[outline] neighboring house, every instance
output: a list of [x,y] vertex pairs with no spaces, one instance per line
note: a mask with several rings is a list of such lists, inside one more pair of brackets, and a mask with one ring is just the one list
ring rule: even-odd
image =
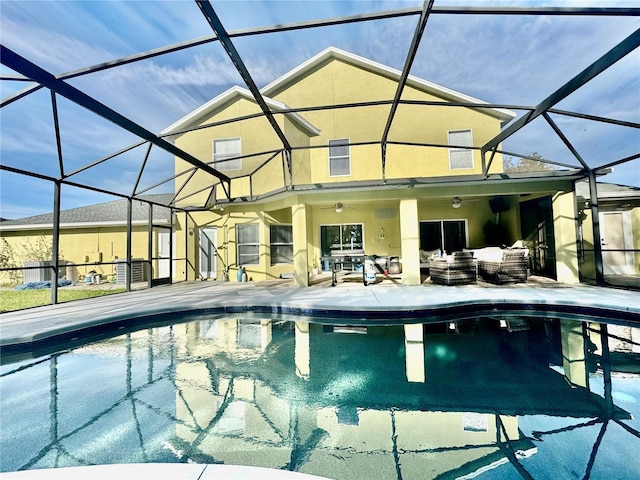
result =
[[[127,199],[122,199],[99,204],[60,211],[60,245],[61,259],[74,265],[73,273],[80,277],[93,270],[107,277],[115,276],[118,261],[127,258]],[[168,270],[170,225],[172,220],[171,209],[159,205],[168,204],[175,195],[172,194],[143,195],[144,201],[132,200],[132,237],[131,246],[132,258],[148,259],[149,213],[149,202],[157,203],[153,207],[152,234],[154,278],[169,276]],[[6,240],[13,254],[13,260],[20,268],[25,261],[38,260],[34,258],[26,258],[24,252],[34,248],[39,238],[44,238],[49,244],[52,238],[53,214],[44,214],[15,220],[6,220],[0,223],[0,235],[4,248]],[[0,283],[8,283],[8,276],[6,272]],[[168,259],[163,262],[160,258]]]
[[[212,162],[214,167],[231,178],[229,200],[218,180],[200,171],[179,186],[176,206],[185,208],[206,204],[210,209],[190,214],[201,234],[192,236],[177,235],[178,256],[187,255],[189,264],[199,266],[188,277],[221,278],[221,271],[228,268],[232,279],[241,264],[251,280],[263,280],[293,273],[297,285],[308,285],[308,274],[318,262],[326,270],[329,266],[320,258],[341,251],[363,251],[368,255],[399,257],[405,285],[420,284],[420,251],[438,248],[450,251],[522,240],[536,252],[535,273],[546,274],[564,282],[578,282],[578,266],[573,182],[584,176],[576,170],[503,173],[501,153],[494,155],[486,178],[479,148],[497,135],[503,125],[516,115],[505,109],[459,106],[460,101],[482,105],[482,101],[409,75],[383,149],[381,147],[393,99],[401,76],[399,71],[335,48],[330,47],[260,90],[291,150],[283,149],[283,139],[264,115],[249,91],[235,86],[168,127],[162,135],[198,158]],[[189,170],[191,166],[176,158],[176,175]],[[218,254],[204,262],[197,255],[204,249]]]
[[[597,183],[600,237],[600,244],[602,249],[603,267],[604,275],[640,276],[640,188],[606,183]],[[576,195],[580,221],[581,267],[581,272],[584,279],[590,279],[595,278],[595,268],[593,251],[594,245],[589,188],[588,182],[583,181],[576,183]]]

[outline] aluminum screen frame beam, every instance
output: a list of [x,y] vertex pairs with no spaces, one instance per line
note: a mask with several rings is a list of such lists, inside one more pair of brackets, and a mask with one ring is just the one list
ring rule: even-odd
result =
[[[640,29],[638,29],[562,86],[537,105],[535,109],[509,125],[497,135],[482,147],[482,152],[485,153],[492,149],[495,149],[502,142],[518,131],[539,116],[546,112],[558,103],[570,95],[598,75],[613,65],[627,55],[640,46]],[[489,169],[491,162],[489,162],[484,173],[486,175]]]
[[[442,6],[433,8],[430,14],[489,15],[520,15],[573,16],[640,16],[640,8],[612,7],[481,7],[477,6],[465,7]],[[239,30],[228,32],[231,38],[299,30],[329,26],[371,21],[417,15],[421,13],[420,9],[415,7],[372,13],[361,14],[317,20]],[[56,78],[63,79],[68,79],[171,53],[217,41],[217,36],[206,36],[155,49],[61,74]],[[1,107],[27,95],[42,87],[34,86],[18,92],[0,101]],[[0,75],[0,80],[14,80],[29,81],[25,78],[11,75]]]
[[413,35],[409,49],[398,84],[384,131],[381,140],[382,179],[385,180],[386,153],[387,141],[391,126],[397,110],[398,106],[400,100],[414,60],[431,11],[435,0],[425,0],[423,4],[423,8],[417,25]]
[[[285,150],[291,153],[291,146],[283,131],[278,124],[273,114],[267,105],[259,89],[252,78],[247,68],[234,45],[227,31],[217,15],[210,2],[206,0],[195,0],[213,30],[236,68],[275,132],[282,143]],[[289,168],[291,169],[290,161]]]
[[152,143],[166,151],[180,158],[207,173],[217,178],[222,182],[223,188],[226,182],[225,192],[230,199],[231,179],[227,176],[208,165],[164,139],[159,137],[150,131],[137,124],[130,119],[103,104],[87,94],[63,81],[58,79],[52,74],[3,45],[0,45],[0,60],[2,64],[18,72],[54,92],[131,133]]
[[569,140],[557,124],[553,120],[548,113],[549,112],[544,112],[542,115],[550,126],[555,132],[561,140],[583,167],[585,171],[589,171],[590,167],[574,146]]

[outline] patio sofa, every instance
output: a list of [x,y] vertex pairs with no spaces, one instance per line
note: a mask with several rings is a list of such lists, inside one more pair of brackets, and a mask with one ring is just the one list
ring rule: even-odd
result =
[[441,249],[429,250],[422,250],[422,248],[419,252],[420,260],[420,270],[428,270],[430,266],[431,259],[436,258],[441,254]]
[[444,285],[458,285],[475,283],[477,280],[477,261],[474,257],[474,253],[470,251],[455,252],[445,257],[430,259],[430,278],[433,283]]
[[472,250],[478,262],[478,275],[484,280],[488,282],[497,284],[516,283],[526,283],[528,276],[529,266],[528,249],[524,248],[504,248],[494,247]]

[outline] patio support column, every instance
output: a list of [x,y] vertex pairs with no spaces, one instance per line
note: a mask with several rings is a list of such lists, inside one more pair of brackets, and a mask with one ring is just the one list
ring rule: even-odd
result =
[[408,382],[425,383],[425,362],[424,343],[423,324],[404,324],[405,348],[406,376]]
[[261,319],[261,351],[265,351],[272,342],[272,321],[269,319]]
[[585,337],[583,329],[584,323],[574,320],[563,320],[561,323],[561,331],[562,353],[563,365],[565,378],[573,386],[587,387],[587,373],[586,366]]
[[576,284],[580,282],[579,274],[578,253],[578,242],[575,225],[577,215],[573,192],[561,192],[554,195],[552,200],[554,223],[554,234],[556,258],[556,263],[557,281],[569,284]]
[[404,285],[421,285],[419,253],[419,227],[417,199],[404,199],[400,201],[400,222],[401,244],[402,266],[402,277]]
[[295,322],[295,348],[294,352],[296,372],[297,376],[305,380],[309,380],[310,370],[310,350],[309,327],[309,322]]
[[308,259],[307,223],[307,211],[305,203],[292,205],[292,230],[293,236],[294,276],[294,282],[296,286],[309,286]]

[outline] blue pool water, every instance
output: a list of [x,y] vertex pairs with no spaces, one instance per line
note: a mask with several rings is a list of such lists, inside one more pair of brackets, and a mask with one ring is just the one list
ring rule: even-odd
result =
[[585,322],[570,318],[510,315],[420,324],[384,325],[359,319],[357,326],[325,321],[199,316],[61,349],[52,347],[40,353],[3,355],[0,377],[0,471],[118,463],[185,462],[248,465],[301,472],[336,479],[431,479],[472,478],[489,479],[640,478],[640,347],[637,327],[600,321]]

